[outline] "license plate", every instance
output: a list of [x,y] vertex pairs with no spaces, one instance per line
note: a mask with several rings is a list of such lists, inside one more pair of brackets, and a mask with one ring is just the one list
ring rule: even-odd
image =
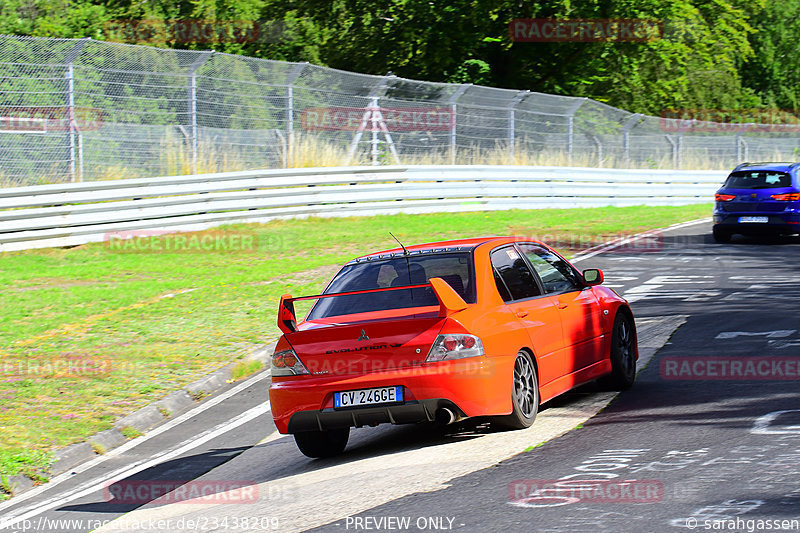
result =
[[392,403],[398,403],[403,401],[403,386],[391,386],[385,387],[338,392],[334,393],[334,408],[338,409],[368,405],[372,405]]
[[765,216],[742,216],[737,220],[741,223],[768,223],[769,218]]

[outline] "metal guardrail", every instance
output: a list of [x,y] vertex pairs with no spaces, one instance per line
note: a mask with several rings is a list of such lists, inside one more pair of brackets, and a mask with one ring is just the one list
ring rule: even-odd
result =
[[708,202],[727,173],[722,171],[688,171],[506,166],[387,166],[379,167],[345,167],[250,171],[6,188],[0,190],[0,251],[77,245],[106,240],[110,233],[139,230],[196,231],[228,223],[265,222],[280,217],[323,216],[365,216],[378,214],[645,205],[681,205]]

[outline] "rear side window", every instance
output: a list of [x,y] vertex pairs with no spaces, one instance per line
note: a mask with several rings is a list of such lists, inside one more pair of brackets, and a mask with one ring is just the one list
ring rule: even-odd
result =
[[790,187],[792,184],[790,174],[784,172],[770,171],[737,171],[730,174],[725,183],[724,186],[728,188],[751,189],[760,189]]
[[[343,267],[325,290],[325,294],[360,291],[381,288],[426,284],[431,277],[438,277],[444,280],[468,303],[476,303],[471,253],[441,254],[413,255],[407,258],[399,257],[383,260],[356,263]],[[351,314],[416,307],[439,306],[438,300],[430,287],[422,288],[380,292],[334,297],[318,300],[308,315],[308,320]]]
[[499,293],[506,302],[540,295],[541,293],[534,277],[523,258],[514,247],[509,246],[492,252],[491,260]]

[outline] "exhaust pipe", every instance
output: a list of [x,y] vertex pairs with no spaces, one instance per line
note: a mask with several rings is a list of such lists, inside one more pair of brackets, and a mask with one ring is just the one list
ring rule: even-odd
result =
[[456,421],[456,416],[454,412],[450,409],[446,407],[440,407],[435,413],[435,418],[436,422],[442,425],[447,425],[451,424]]

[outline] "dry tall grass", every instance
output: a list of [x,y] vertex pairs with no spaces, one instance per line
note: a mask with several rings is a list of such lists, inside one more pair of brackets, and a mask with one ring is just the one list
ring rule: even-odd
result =
[[335,144],[329,141],[313,136],[296,134],[286,157],[286,167],[292,168],[329,167],[367,164],[358,153],[353,160],[349,160],[348,147],[342,144]]
[[[159,159],[146,166],[139,167],[125,164],[113,164],[97,168],[86,160],[87,174],[86,180],[114,180],[163,175],[184,175],[273,168],[299,168],[368,165],[372,162],[368,144],[363,143],[360,151],[351,160],[347,143],[335,142],[315,135],[296,133],[291,144],[281,139],[281,146],[259,161],[252,152],[246,153],[234,146],[202,141],[198,143],[196,169],[190,148],[182,137],[168,133],[162,140],[158,150]],[[647,169],[676,169],[671,155],[629,162],[614,154],[606,154],[600,159],[595,151],[582,152],[576,150],[571,156],[564,150],[529,150],[522,142],[512,151],[506,143],[498,143],[493,147],[459,147],[455,154],[448,149],[416,153],[400,153],[400,162],[404,165],[497,165],[560,166]],[[684,153],[677,168],[687,170],[729,170],[736,163],[723,158]],[[69,176],[44,171],[39,180],[27,178],[22,180],[0,172],[0,187],[10,187],[48,183],[70,182]],[[381,144],[380,164],[395,164],[385,144]],[[786,160],[786,155],[776,151],[771,160]],[[759,160],[771,159],[760,154]]]

